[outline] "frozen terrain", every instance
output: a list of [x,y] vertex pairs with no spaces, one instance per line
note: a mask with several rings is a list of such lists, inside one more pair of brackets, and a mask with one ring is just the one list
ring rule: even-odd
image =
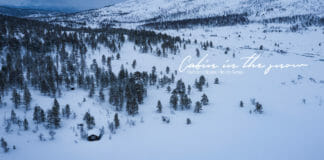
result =
[[[139,108],[139,114],[134,116],[128,116],[126,111],[119,112],[120,127],[115,134],[108,133],[108,122],[112,122],[115,110],[107,101],[99,103],[98,90],[96,90],[94,98],[88,98],[88,91],[77,89],[73,91],[67,90],[62,90],[62,95],[56,99],[61,106],[70,104],[72,112],[76,115],[75,119],[64,120],[60,129],[56,130],[55,140],[51,140],[47,130],[42,126],[36,131],[36,125],[30,121],[30,130],[26,131],[16,128],[10,133],[6,133],[2,124],[4,119],[9,117],[13,106],[10,93],[2,99],[7,104],[0,109],[0,137],[5,137],[10,146],[15,145],[17,149],[5,154],[0,153],[0,160],[25,160],[40,159],[55,160],[59,159],[98,160],[108,159],[141,160],[161,159],[176,160],[184,159],[189,160],[202,159],[207,160],[222,159],[259,160],[285,160],[289,159],[300,160],[310,159],[315,160],[322,160],[324,156],[324,70],[324,27],[311,27],[295,32],[291,32],[288,25],[271,25],[251,24],[247,25],[222,27],[203,27],[188,29],[157,31],[191,40],[191,44],[187,44],[177,55],[169,54],[167,58],[163,58],[148,54],[139,53],[138,49],[134,50],[132,44],[125,43],[120,52],[121,59],[112,61],[113,72],[117,72],[122,64],[130,71],[151,71],[152,67],[156,65],[157,73],[164,72],[166,67],[170,67],[170,74],[177,70],[176,80],[182,79],[186,85],[194,85],[195,80],[201,75],[205,75],[209,87],[204,87],[202,93],[193,87],[190,96],[193,103],[200,100],[203,93],[207,94],[209,101],[209,105],[203,107],[202,113],[193,113],[193,109],[182,111],[174,111],[169,104],[170,95],[165,88],[148,87],[147,97]],[[191,62],[196,63],[207,55],[205,63],[222,65],[227,64],[236,64],[241,66],[246,60],[240,58],[249,57],[254,54],[261,56],[254,64],[307,64],[308,67],[278,69],[274,68],[268,74],[264,74],[265,69],[239,68],[234,70],[230,69],[195,69],[191,72],[179,72],[179,66],[186,56],[192,56]],[[100,141],[90,142],[81,139],[77,129],[77,124],[82,123],[83,114],[88,111],[95,116],[96,130],[104,126],[106,133]],[[31,106],[40,105],[46,110],[53,106],[53,98],[46,96],[35,90],[31,92],[33,97]],[[112,55],[109,50],[102,46],[98,51],[87,50],[87,63],[89,66],[94,58],[101,67],[101,55]],[[200,48],[200,42],[213,41],[213,47],[206,50],[200,49],[200,57],[196,57],[196,48]],[[251,104],[252,98],[263,105],[264,113],[258,114],[253,112],[255,106]],[[32,119],[32,112],[26,113],[22,110],[16,110],[17,116]],[[116,12],[113,7],[103,8],[101,14],[111,14]],[[163,107],[162,113],[156,113],[157,100],[161,100]],[[123,16],[116,16],[116,19],[132,19],[133,11]],[[162,123],[161,116],[169,116],[170,124]],[[230,7],[234,1],[217,1],[214,5],[227,2]],[[47,141],[40,141],[38,137],[42,132]],[[134,7],[137,11],[147,15],[146,10]],[[203,1],[188,1],[194,6]],[[186,125],[186,118],[191,118],[192,124]],[[131,65],[135,58],[137,64],[134,70]],[[173,5],[176,11],[177,6],[170,2],[163,5]],[[214,84],[215,77],[219,78],[219,84]],[[244,103],[244,108],[240,107],[241,99]],[[294,4],[290,0],[282,3]],[[270,1],[266,3],[280,3],[277,1]],[[206,3],[206,8],[214,6]],[[313,12],[323,12],[322,8]],[[135,125],[131,125],[131,121],[135,121]],[[171,84],[172,90],[176,84]],[[104,90],[107,97],[108,90]],[[137,17],[146,19],[149,17]],[[193,43],[196,38],[197,44]],[[321,0],[316,2],[322,4]]]
[[79,12],[65,15],[41,17],[39,19],[57,23],[60,24],[65,24],[65,22],[82,23],[86,24],[86,26],[92,26],[97,27],[101,24],[118,23],[134,23],[137,25],[142,24],[145,22],[189,19],[211,17],[230,14],[247,13],[250,20],[261,20],[270,18],[300,15],[311,15],[323,17],[324,13],[324,2],[320,0],[128,0],[123,2],[108,6],[103,8]]

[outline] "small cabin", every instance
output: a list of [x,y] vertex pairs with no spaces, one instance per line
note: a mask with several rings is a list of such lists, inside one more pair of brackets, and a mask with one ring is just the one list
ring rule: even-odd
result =
[[90,141],[99,141],[101,138],[103,134],[103,132],[102,134],[99,130],[95,129],[90,130],[88,131],[88,135],[87,140]]
[[93,134],[87,137],[88,142],[89,141],[98,141],[102,138],[101,137]]

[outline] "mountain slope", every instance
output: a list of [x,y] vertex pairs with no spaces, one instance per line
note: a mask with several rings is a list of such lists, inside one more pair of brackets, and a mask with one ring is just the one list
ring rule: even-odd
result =
[[53,21],[59,22],[60,21],[71,21],[84,22],[90,25],[95,25],[113,22],[132,23],[145,22],[188,19],[209,17],[228,14],[239,13],[248,13],[250,19],[256,20],[275,17],[308,14],[320,16],[324,16],[324,2],[320,0],[244,0],[240,0],[236,1],[232,0],[219,0],[215,1],[207,0],[129,0],[117,4],[94,10],[90,10],[82,12],[60,16],[43,18],[42,20]]
[[22,17],[37,17],[48,16],[52,16],[56,15],[60,13],[59,11],[54,11],[39,9],[38,9],[20,8],[4,6],[0,6],[0,14],[7,15],[7,16]]

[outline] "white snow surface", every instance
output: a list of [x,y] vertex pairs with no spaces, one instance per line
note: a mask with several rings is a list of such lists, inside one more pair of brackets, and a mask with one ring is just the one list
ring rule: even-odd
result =
[[[273,26],[253,25],[210,28],[181,29],[177,31],[169,30],[163,32],[173,35],[178,35],[186,39],[191,39],[192,44],[183,49],[176,55],[170,55],[167,59],[148,54],[142,54],[133,50],[133,45],[126,43],[121,49],[121,60],[112,60],[113,71],[117,72],[122,64],[130,71],[150,71],[153,65],[157,67],[157,71],[165,73],[166,66],[170,67],[172,72],[178,69],[180,63],[186,56],[191,55],[193,62],[199,61],[207,53],[209,62],[219,64],[230,63],[243,64],[241,58],[257,53],[261,55],[257,63],[270,64],[293,64],[306,63],[309,67],[289,69],[273,69],[268,75],[264,75],[262,69],[243,70],[243,74],[237,75],[229,74],[205,75],[209,84],[208,88],[204,87],[202,93],[193,87],[190,97],[194,103],[200,99],[203,93],[207,94],[210,102],[209,106],[203,106],[203,111],[199,114],[193,113],[193,109],[186,111],[172,111],[169,104],[170,94],[163,88],[150,87],[143,104],[139,106],[139,114],[133,117],[127,115],[125,111],[118,114],[121,120],[121,127],[116,134],[109,135],[107,122],[112,121],[115,111],[107,101],[100,104],[97,89],[95,98],[88,98],[88,92],[83,90],[63,91],[58,101],[62,108],[66,104],[70,104],[72,111],[77,115],[76,119],[63,120],[62,127],[56,131],[55,140],[39,141],[38,134],[43,133],[45,138],[49,139],[48,131],[41,126],[36,133],[31,132],[37,127],[32,122],[32,110],[26,113],[21,109],[15,110],[19,117],[30,119],[30,131],[23,131],[16,128],[10,133],[4,132],[3,119],[10,116],[10,112],[13,107],[9,94],[2,100],[8,104],[0,109],[0,136],[5,138],[10,146],[16,145],[17,149],[6,154],[0,153],[0,160],[32,160],[37,159],[56,160],[60,159],[79,160],[102,160],[106,159],[117,160],[195,160],[199,159],[208,160],[222,159],[233,160],[285,160],[289,159],[300,160],[322,160],[324,156],[324,106],[323,102],[324,94],[324,28],[314,27],[294,33],[284,31],[290,26],[279,25]],[[106,133],[100,141],[92,142],[81,140],[80,136],[75,136],[76,125],[83,122],[83,114],[88,111],[94,115],[97,129],[104,126]],[[53,98],[43,96],[37,91],[32,91],[32,106],[38,105],[47,110],[52,106]],[[87,52],[89,63],[95,58],[100,65],[102,55],[112,55],[107,49],[102,47],[100,50]],[[175,79],[182,79],[186,85],[192,84],[201,74],[178,73]],[[200,49],[201,57],[197,59],[195,49],[199,48],[199,41],[213,41],[214,48],[210,48],[206,51]],[[264,114],[248,113],[255,108],[250,101],[253,97],[264,106]],[[163,110],[161,114],[155,112],[158,99],[162,102]],[[272,27],[280,28],[284,32],[262,32]],[[170,116],[170,124],[166,124],[161,121],[161,116]],[[136,70],[132,69],[131,64],[135,58],[137,62]],[[213,84],[215,76],[221,80],[219,85]],[[192,125],[186,125],[186,118],[191,118]],[[126,122],[130,120],[135,121],[136,125],[132,126]],[[287,54],[278,54],[276,50],[285,50]],[[227,46],[231,49],[226,56],[224,51]],[[238,107],[241,99],[244,103],[244,108]],[[167,2],[165,6],[172,4],[171,1],[161,0]],[[264,50],[258,50],[260,45],[264,45]],[[131,1],[130,6],[136,5],[136,1]],[[193,43],[194,38],[198,40],[198,44]],[[105,90],[106,100],[109,92]],[[197,3],[201,1],[190,1],[190,3]],[[279,48],[273,45],[279,43]],[[82,102],[85,97],[87,102]],[[235,52],[235,58],[231,57]],[[309,80],[313,78],[316,82]]]
[[267,18],[286,16],[310,14],[322,17],[324,14],[324,2],[321,0],[128,0],[102,8],[77,13],[65,16],[56,16],[50,17],[45,20],[53,20],[58,22],[63,21],[69,21],[86,22],[88,26],[96,26],[101,23],[111,22],[132,23],[137,23],[157,18],[160,20],[177,20],[195,18],[201,18],[234,13],[248,13],[251,20],[259,20]]

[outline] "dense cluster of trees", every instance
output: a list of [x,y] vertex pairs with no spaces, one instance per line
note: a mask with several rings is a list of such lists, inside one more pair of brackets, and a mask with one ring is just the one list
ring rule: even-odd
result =
[[278,17],[267,19],[265,19],[261,22],[266,23],[286,23],[293,24],[300,23],[300,25],[305,26],[310,26],[315,25],[320,26],[324,25],[324,18],[319,17],[311,14],[308,14],[304,15],[296,15],[290,16]]
[[[117,76],[112,70],[111,64],[114,59],[118,60],[121,56],[119,51],[123,44],[127,41],[134,44],[134,49],[138,49],[144,53],[150,53],[160,56],[167,56],[168,53],[176,54],[183,40],[178,37],[172,37],[165,34],[157,33],[152,31],[120,29],[105,27],[99,29],[79,28],[78,29],[49,24],[49,23],[6,16],[0,15],[0,54],[2,58],[0,60],[1,65],[0,74],[0,102],[2,96],[9,92],[12,94],[12,102],[17,110],[23,105],[26,111],[30,110],[32,98],[29,88],[36,89],[45,95],[55,97],[60,96],[62,89],[71,89],[77,87],[84,89],[89,90],[89,97],[93,97],[98,89],[99,91],[100,100],[105,101],[105,91],[109,90],[109,102],[116,107],[116,111],[121,111],[125,105],[126,110],[130,115],[134,115],[138,113],[139,104],[142,104],[146,93],[146,86],[158,84],[162,85],[171,84],[174,80],[174,76],[172,73],[172,80],[167,75],[159,80],[154,66],[151,73],[143,72],[130,73],[126,70],[122,68]],[[50,110],[45,111],[39,106],[34,107],[34,115],[33,119],[36,124],[46,123],[46,128],[55,129],[61,127],[61,117],[69,118],[71,113],[70,106],[67,105],[61,110],[56,98],[53,106]],[[95,59],[89,68],[86,63],[86,58],[88,50],[96,50],[102,46],[108,48],[111,52],[110,56],[103,56],[102,62],[105,65],[100,68]],[[28,121],[17,120],[13,117],[15,123],[28,124]],[[86,116],[86,121],[91,120],[91,116]],[[137,62],[133,62],[134,69]],[[6,125],[10,128],[11,122]]]
[[178,110],[180,106],[181,111],[182,110],[186,109],[187,110],[191,108],[192,101],[191,100],[188,95],[189,94],[191,89],[190,85],[188,86],[188,90],[186,93],[186,87],[183,81],[181,79],[177,81],[176,88],[172,91],[170,99],[170,103],[171,107],[175,110]]
[[247,13],[244,13],[240,14],[228,14],[219,16],[215,16],[203,18],[197,18],[180,20],[170,21],[164,21],[150,22],[143,25],[141,26],[145,28],[164,29],[178,29],[191,27],[198,26],[226,26],[240,24],[245,24],[249,23],[248,15]]
[[[117,60],[120,55],[119,50],[126,41],[133,43],[135,48],[139,48],[141,52],[154,54],[158,56],[167,56],[168,53],[176,54],[182,41],[179,37],[172,37],[165,34],[157,33],[151,31],[104,28],[97,29],[83,28],[75,29],[48,24],[48,23],[11,17],[0,15],[0,55],[5,58],[1,59],[0,82],[0,94],[3,95],[5,91],[14,87],[21,90],[30,86],[41,91],[45,95],[55,96],[59,95],[63,87],[68,88],[77,84],[80,87],[87,89],[94,89],[99,86],[103,88],[107,88],[109,83],[108,79],[111,79],[111,61],[116,57]],[[106,62],[108,69],[99,67],[94,63],[90,71],[87,67],[86,60],[86,54],[88,50],[96,50],[101,46],[109,48],[111,55],[103,62]],[[17,96],[15,100],[17,107],[20,102]],[[29,101],[26,101],[26,107],[29,108]],[[25,99],[29,97],[27,92]],[[72,50],[67,50],[68,46]]]
[[116,76],[112,82],[111,81],[111,86],[109,90],[109,103],[116,107],[116,111],[120,111],[122,110],[125,103],[126,103],[126,111],[127,111],[129,115],[134,115],[138,113],[138,105],[143,103],[144,98],[146,95],[146,87],[149,83],[153,81],[153,75],[154,73],[149,75],[147,72],[142,72],[128,73],[126,69],[125,71],[122,67],[119,73],[117,78]]

